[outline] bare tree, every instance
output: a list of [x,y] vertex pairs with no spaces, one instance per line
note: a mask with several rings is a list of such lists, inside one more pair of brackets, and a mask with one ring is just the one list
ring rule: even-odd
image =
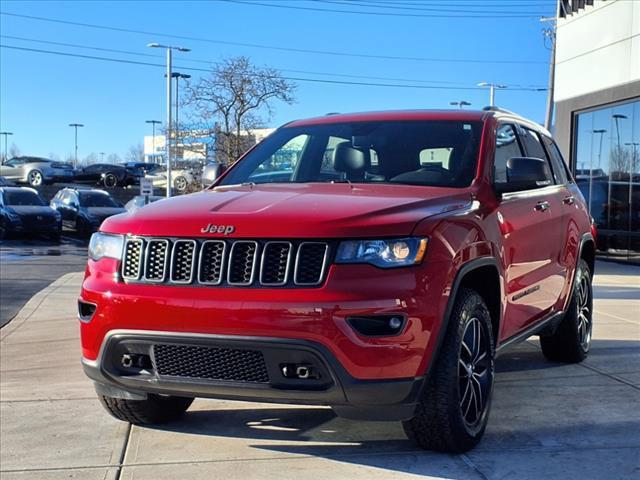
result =
[[57,153],[53,152],[50,152],[48,156],[49,159],[56,161],[60,161],[60,157]]
[[224,163],[231,163],[241,156],[251,145],[246,131],[263,125],[263,120],[272,117],[275,102],[280,101],[290,104],[294,102],[295,84],[283,78],[280,72],[274,68],[254,66],[247,57],[237,57],[225,60],[214,66],[209,74],[200,78],[195,84],[187,83],[183,104],[190,109],[191,116],[196,118],[206,125],[206,130],[216,135],[216,156]]
[[144,149],[143,145],[139,143],[130,147],[125,156],[126,161],[131,162],[144,162]]
[[108,163],[115,164],[121,163],[122,161],[121,157],[118,154],[112,153],[108,155],[107,160]]
[[21,152],[20,150],[15,143],[12,143],[10,148],[9,149],[8,157],[10,158],[17,157],[21,156]]
[[97,163],[99,163],[99,159],[98,155],[94,152],[92,152],[86,156],[83,160],[82,163],[85,165],[89,165]]

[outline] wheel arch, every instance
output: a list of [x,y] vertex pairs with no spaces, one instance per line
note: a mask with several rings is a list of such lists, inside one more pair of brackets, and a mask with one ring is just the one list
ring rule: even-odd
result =
[[[427,377],[431,374],[431,370],[439,355],[444,338],[448,329],[450,319],[456,299],[461,288],[471,288],[477,291],[484,299],[490,312],[494,334],[494,346],[498,344],[499,333],[502,321],[502,284],[499,266],[496,258],[487,256],[470,260],[458,268],[450,288],[449,295],[444,312],[435,347],[425,373]],[[491,281],[487,281],[487,276],[491,279]]]
[[589,267],[591,275],[595,274],[594,273],[595,265],[595,251],[596,253],[595,239],[591,233],[586,233],[582,236],[579,248],[578,255],[576,261],[576,268],[577,270],[577,265],[580,259],[584,259],[587,263]]

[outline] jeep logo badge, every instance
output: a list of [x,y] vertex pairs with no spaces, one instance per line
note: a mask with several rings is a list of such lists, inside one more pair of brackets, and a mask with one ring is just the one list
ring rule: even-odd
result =
[[235,227],[231,225],[215,225],[210,223],[205,227],[201,229],[201,233],[215,233],[227,235],[231,234],[235,231]]

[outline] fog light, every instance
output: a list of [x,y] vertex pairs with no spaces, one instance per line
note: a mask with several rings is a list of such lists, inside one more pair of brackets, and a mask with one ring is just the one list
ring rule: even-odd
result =
[[402,320],[400,318],[396,317],[392,317],[389,321],[389,326],[392,330],[396,330],[400,328],[402,324]]
[[402,331],[405,324],[405,317],[400,315],[376,315],[374,316],[348,317],[347,322],[355,331],[364,336],[374,337],[391,336],[398,335]]

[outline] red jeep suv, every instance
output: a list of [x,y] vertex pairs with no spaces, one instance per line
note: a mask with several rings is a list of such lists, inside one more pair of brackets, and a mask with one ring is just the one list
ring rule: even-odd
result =
[[135,212],[109,217],[90,241],[88,264],[79,303],[84,368],[106,409],[117,418],[137,424],[167,422],[184,413],[195,397],[332,406],[337,415],[355,419],[402,421],[407,435],[423,448],[452,452],[464,452],[479,443],[486,426],[491,403],[495,357],[506,347],[538,334],[544,355],[552,361],[581,362],[589,351],[592,327],[592,277],[594,265],[594,231],[581,194],[549,133],[538,125],[509,112],[489,107],[483,111],[403,111],[333,115],[292,122],[278,129],[227,170],[209,190],[153,203]]

